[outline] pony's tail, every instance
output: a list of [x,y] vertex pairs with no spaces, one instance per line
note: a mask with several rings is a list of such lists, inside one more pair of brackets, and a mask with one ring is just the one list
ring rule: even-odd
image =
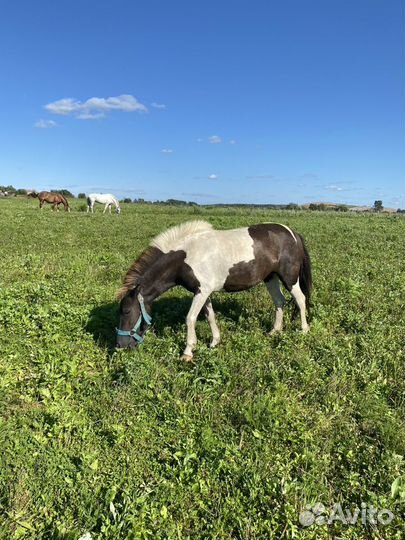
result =
[[311,297],[312,282],[312,278],[311,263],[309,254],[304,240],[302,236],[298,235],[301,241],[302,246],[303,250],[303,256],[300,268],[299,275],[299,281],[300,287],[306,299],[306,303],[308,310],[311,305],[310,301]]
[[88,195],[86,199],[87,203],[87,206],[90,207],[91,203],[90,197]]

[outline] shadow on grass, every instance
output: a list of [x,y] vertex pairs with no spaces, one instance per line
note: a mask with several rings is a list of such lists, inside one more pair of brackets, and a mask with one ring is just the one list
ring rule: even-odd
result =
[[[119,304],[115,302],[100,305],[94,308],[90,313],[89,319],[84,329],[93,335],[94,341],[98,344],[107,348],[110,353],[115,350],[115,342],[116,336],[115,329],[118,325],[119,319]],[[153,325],[153,330],[156,335],[163,335],[165,328],[169,327],[174,328],[185,325],[186,317],[191,304],[192,296],[175,298],[175,297],[162,298],[154,303],[152,311]],[[238,322],[241,313],[242,305],[237,298],[228,297],[227,299],[214,298],[213,303],[214,310],[223,317]],[[200,317],[204,316],[200,313]]]
[[92,309],[90,313],[89,318],[85,327],[86,331],[93,335],[93,339],[97,344],[107,348],[110,353],[114,351],[116,335],[115,329],[118,324],[119,314],[118,304],[116,302],[112,303],[103,304]]

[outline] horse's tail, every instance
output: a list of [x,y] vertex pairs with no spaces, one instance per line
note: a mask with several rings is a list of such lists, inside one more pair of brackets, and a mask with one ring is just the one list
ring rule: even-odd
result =
[[302,236],[296,233],[295,233],[299,238],[302,244],[303,254],[299,274],[299,284],[302,291],[305,296],[307,308],[311,307],[310,306],[310,301],[312,285],[312,278],[311,263],[309,254],[304,240]]
[[87,206],[90,207],[91,205],[91,200],[89,196],[88,195],[86,199],[87,203]]

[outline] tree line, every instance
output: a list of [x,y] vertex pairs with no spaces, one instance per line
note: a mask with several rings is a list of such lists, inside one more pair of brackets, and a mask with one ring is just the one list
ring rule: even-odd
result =
[[[207,205],[211,207],[224,207],[247,208],[264,208],[280,210],[299,210],[328,211],[345,212],[349,210],[350,206],[343,204],[336,204],[334,205],[322,203],[311,203],[305,206],[294,203],[282,204],[265,204],[237,203],[219,203]],[[138,198],[132,199],[128,197],[119,200],[122,203],[145,204],[179,206],[200,206],[196,201],[187,201],[171,198],[164,201],[162,200],[150,201],[143,198]],[[20,196],[27,195],[30,190],[18,188],[18,189],[11,185],[0,185],[0,194],[10,196]],[[378,213],[384,211],[383,200],[376,200],[370,210]],[[51,190],[68,198],[76,198],[74,194],[67,189]],[[77,195],[78,199],[86,199],[87,195],[82,192]],[[405,210],[398,208],[396,213],[405,213]]]

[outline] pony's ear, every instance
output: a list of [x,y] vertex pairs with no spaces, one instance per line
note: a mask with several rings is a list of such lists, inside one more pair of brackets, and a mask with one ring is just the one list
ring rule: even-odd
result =
[[137,285],[135,285],[129,286],[124,283],[118,290],[115,295],[117,300],[120,301],[128,294],[136,290]]
[[122,285],[117,291],[115,295],[116,300],[121,301],[127,293],[128,291],[127,287],[123,286]]

